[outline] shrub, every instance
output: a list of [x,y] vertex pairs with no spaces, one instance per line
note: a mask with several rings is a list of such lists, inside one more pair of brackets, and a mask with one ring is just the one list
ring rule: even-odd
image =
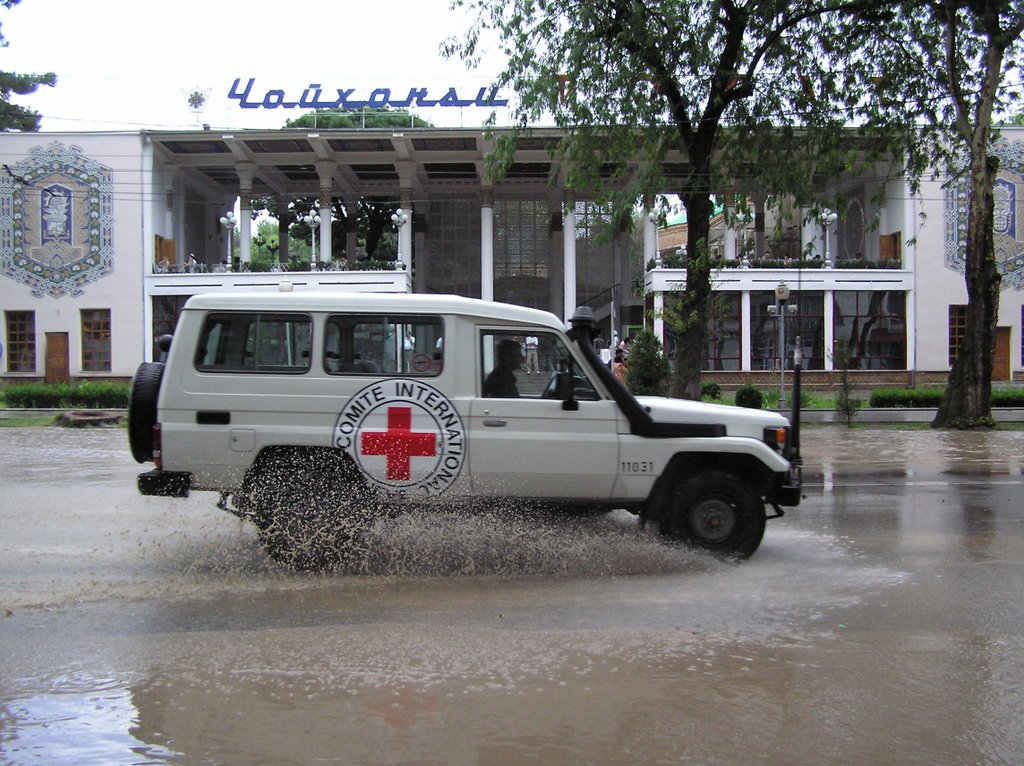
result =
[[938,408],[944,388],[905,389],[895,388],[884,388],[872,391],[869,400],[869,406],[877,408]]
[[14,408],[71,408],[122,409],[127,408],[130,391],[130,386],[126,384],[89,381],[75,384],[58,384],[30,383],[9,385],[4,388],[4,397],[8,406]]
[[670,370],[669,362],[662,352],[661,344],[657,337],[650,330],[640,330],[630,341],[626,375],[627,385],[634,394],[664,396],[667,392]]
[[835,409],[847,426],[851,428],[854,417],[861,406],[861,400],[853,396],[853,384],[849,376],[850,362],[849,347],[844,343],[836,343],[833,355],[833,361],[840,373],[839,380],[839,387],[835,401]]
[[762,392],[752,385],[747,384],[736,391],[735,400],[736,405],[749,408],[758,409],[762,409],[764,397]]
[[1018,388],[1014,389],[1002,389],[994,390],[992,394],[992,406],[1005,407],[1024,407],[1024,388]]
[[701,395],[702,399],[719,400],[721,399],[722,391],[721,386],[716,382],[710,381],[702,383],[701,390]]
[[[870,397],[870,406],[880,408],[938,408],[945,388],[933,387],[927,388],[886,388],[873,390]],[[991,403],[993,407],[1024,407],[1024,388],[993,389]]]

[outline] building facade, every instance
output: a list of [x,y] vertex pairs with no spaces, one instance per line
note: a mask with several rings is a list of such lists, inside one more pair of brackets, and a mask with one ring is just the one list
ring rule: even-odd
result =
[[[658,331],[671,354],[675,340],[665,312],[686,280],[669,240],[677,226],[658,231],[656,216],[638,214],[635,232],[606,233],[607,214],[590,198],[567,190],[547,150],[558,134],[542,131],[517,142],[516,159],[503,179],[492,181],[486,163],[494,141],[478,130],[428,129],[306,130],[0,134],[0,380],[128,379],[140,361],[156,355],[154,338],[173,329],[178,310],[190,295],[212,290],[275,289],[286,278],[296,288],[454,293],[542,308],[567,318],[578,303],[593,307],[607,335],[627,337],[644,323]],[[877,176],[838,180],[849,202],[832,221],[805,210],[786,210],[780,220],[738,220],[725,209],[713,226],[712,256],[720,259],[705,357],[707,375],[731,384],[766,378],[799,346],[805,365],[828,384],[838,347],[848,348],[853,369],[882,382],[903,384],[944,380],[962,328],[965,291],[962,273],[966,202],[962,187],[938,178],[913,194],[905,181]],[[1023,379],[1021,326],[1024,279],[1024,180],[1021,176],[1024,130],[1006,130],[999,146],[1003,167],[997,189],[996,246],[1004,275],[996,379]],[[269,199],[280,208],[305,204],[313,251],[290,241],[288,227],[280,227],[280,247],[269,262],[255,259],[251,223]],[[778,310],[775,293],[781,282],[790,290],[786,306]],[[384,233],[395,249],[369,248]]]

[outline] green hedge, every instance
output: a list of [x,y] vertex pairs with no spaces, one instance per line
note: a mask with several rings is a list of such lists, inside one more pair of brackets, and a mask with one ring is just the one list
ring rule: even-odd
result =
[[108,383],[87,381],[81,383],[49,385],[41,383],[13,384],[5,386],[0,393],[7,406],[13,408],[78,408],[101,409],[125,409],[128,405],[130,385],[121,383]]
[[[934,388],[909,389],[887,388],[872,391],[869,401],[869,406],[875,408],[938,408],[944,388]],[[992,407],[1024,407],[1024,389],[1015,388],[1013,389],[997,389],[992,391]]]

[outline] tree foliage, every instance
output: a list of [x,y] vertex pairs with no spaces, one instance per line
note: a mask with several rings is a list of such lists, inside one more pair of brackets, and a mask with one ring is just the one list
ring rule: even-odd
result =
[[[492,35],[497,37],[508,62],[497,84],[515,91],[514,119],[517,134],[546,118],[565,129],[565,137],[552,150],[560,182],[612,204],[619,224],[640,198],[649,203],[657,192],[676,192],[686,209],[688,225],[686,289],[673,314],[666,317],[679,334],[673,395],[699,399],[701,358],[711,293],[708,239],[713,194],[743,206],[747,193],[789,193],[802,205],[828,204],[819,180],[867,166],[893,150],[900,156],[911,120],[879,120],[879,103],[872,93],[874,66],[858,52],[897,2],[794,0],[698,0],[694,2],[618,0],[456,0],[455,5],[475,10],[475,21],[463,39],[449,40],[445,52],[473,62]],[[498,172],[511,161],[516,135],[498,142],[495,164]]]
[[396,111],[385,107],[357,111],[335,110],[316,110],[304,114],[297,118],[287,120],[284,128],[344,129],[354,129],[432,127],[429,122],[403,111]]
[[667,385],[670,374],[669,362],[663,353],[660,340],[649,330],[640,330],[631,340],[626,376],[627,385],[634,394],[664,396],[667,391]]
[[[0,130],[21,130],[31,132],[39,130],[39,122],[42,118],[40,114],[20,105],[10,102],[11,95],[28,95],[36,92],[40,85],[56,86],[57,76],[50,71],[43,75],[18,75],[11,72],[0,72]],[[23,0],[0,0],[0,7],[11,8]],[[0,47],[7,47],[7,41],[0,30]]]
[[[41,115],[37,112],[11,102],[11,95],[27,95],[35,92],[40,85],[54,86],[57,82],[55,73],[35,74],[22,74],[0,71],[0,131],[22,131],[31,132],[38,131]],[[18,4],[21,0],[0,0],[0,5],[5,9],[9,9]],[[0,30],[0,47],[6,47],[8,43]]]
[[998,159],[993,155],[994,119],[1001,112],[1012,112],[1021,86],[1006,83],[1008,71],[1017,72],[1024,30],[1024,5],[1018,0],[932,0],[926,3],[908,2],[901,6],[896,35],[879,32],[878,50],[889,53],[879,59],[889,88],[905,98],[904,107],[924,117],[923,135],[933,138],[926,146],[931,153],[920,155],[922,161],[942,164],[955,176],[965,177],[969,195],[964,270],[968,299],[964,334],[933,426],[973,427],[993,424],[991,413],[992,373],[1001,286],[993,239],[994,186],[998,171]]

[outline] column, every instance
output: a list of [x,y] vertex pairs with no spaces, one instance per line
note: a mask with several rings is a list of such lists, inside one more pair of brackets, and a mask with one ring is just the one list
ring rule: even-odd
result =
[[647,271],[647,265],[652,261],[657,259],[658,253],[658,237],[657,216],[653,209],[653,202],[645,199],[643,225],[643,253],[644,271]]
[[494,188],[484,187],[481,192],[481,298],[493,302],[494,296]]
[[347,259],[351,267],[355,264],[357,257],[358,206],[358,200],[352,201],[347,199],[344,204],[346,213],[345,224],[345,250]]
[[738,256],[737,249],[737,237],[736,230],[733,225],[732,218],[735,212],[733,207],[726,205],[724,212],[723,257],[727,260],[736,260]]
[[822,259],[824,254],[817,249],[817,238],[818,228],[814,211],[810,208],[804,207],[800,209],[800,247],[801,257]]
[[242,191],[239,196],[240,219],[239,224],[240,233],[239,237],[240,257],[241,263],[246,264],[251,263],[251,247],[252,239],[251,235],[252,219],[252,197],[251,192]]
[[332,226],[333,206],[332,202],[333,174],[335,167],[335,163],[327,161],[320,161],[315,164],[319,185],[318,208],[317,212],[320,217],[319,230],[319,259],[316,253],[312,254],[312,266],[318,261],[322,263],[330,263],[332,259]]
[[665,307],[664,294],[661,290],[654,292],[653,299],[654,304],[653,311],[653,331],[656,338],[662,343],[662,347],[665,348],[664,321],[664,313]]
[[567,321],[571,318],[576,307],[576,240],[575,217],[575,197],[566,194],[564,201],[563,222],[563,255],[564,269],[563,302],[563,319]]
[[824,370],[829,371],[834,370],[833,360],[834,350],[835,321],[834,304],[834,290],[826,290],[823,297],[824,305],[824,315],[823,319],[824,325]]
[[744,290],[741,294],[741,314],[740,318],[741,346],[741,371],[747,372],[751,370],[751,351],[752,347],[751,338],[752,331],[751,320],[751,294],[749,290]]
[[564,299],[564,277],[563,270],[564,264],[563,251],[560,234],[561,230],[561,204],[560,195],[556,193],[548,193],[548,253],[549,275],[548,305],[553,314],[557,312]]
[[174,175],[173,186],[173,207],[172,211],[173,227],[172,231],[176,244],[176,260],[178,265],[187,264],[191,253],[187,239],[185,223],[186,211],[185,187],[183,175],[176,171]]
[[319,262],[326,264],[332,262],[332,218],[333,212],[332,197],[330,189],[321,189],[318,213],[320,217],[319,228]]
[[919,194],[915,192],[911,183],[907,181],[905,188],[907,202],[904,206],[904,221],[901,236],[903,240],[902,255],[902,268],[911,271],[911,288],[907,293],[905,301],[905,312],[907,369],[914,371],[916,367],[916,323],[917,309],[916,302],[917,266],[918,204]]
[[289,254],[289,227],[287,219],[288,205],[288,199],[282,195],[277,195],[276,199],[279,212],[278,223],[279,245],[278,258],[278,262],[283,264],[288,262]]
[[[426,293],[430,277],[430,268],[431,258],[427,244],[425,228],[419,224],[413,232],[414,244],[414,251],[416,255],[416,265],[413,276],[412,292]],[[419,219],[422,224],[424,219]]]
[[399,250],[406,269],[411,270],[413,262],[412,233],[414,222],[414,214],[411,188],[407,187],[403,187],[400,192],[401,208],[408,216],[408,222],[399,228],[398,236],[399,238]]
[[255,166],[250,163],[240,163],[237,168],[240,183],[239,204],[240,219],[239,224],[239,241],[240,261],[244,264],[251,264],[252,220],[252,194]]
[[755,192],[751,196],[753,211],[754,233],[754,258],[761,259],[768,257],[765,236],[765,209],[766,195],[762,192]]

